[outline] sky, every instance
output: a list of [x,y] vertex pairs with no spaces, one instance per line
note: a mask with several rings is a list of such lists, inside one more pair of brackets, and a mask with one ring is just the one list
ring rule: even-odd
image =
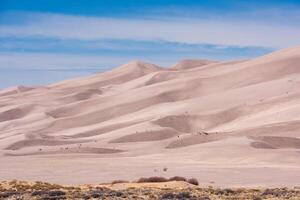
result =
[[228,60],[249,59],[267,54],[273,51],[300,45],[300,0],[294,0],[198,0],[57,0],[0,0],[0,89],[17,85],[43,85],[66,79],[102,72],[134,60],[140,60],[167,67],[172,65],[182,59],[207,59],[224,61]]

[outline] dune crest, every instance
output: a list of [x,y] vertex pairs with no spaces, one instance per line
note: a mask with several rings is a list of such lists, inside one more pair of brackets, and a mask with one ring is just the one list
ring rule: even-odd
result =
[[178,63],[171,67],[171,69],[178,70],[186,70],[198,67],[201,67],[206,65],[218,63],[216,61],[204,60],[188,59],[184,59],[186,60],[182,60],[178,62]]

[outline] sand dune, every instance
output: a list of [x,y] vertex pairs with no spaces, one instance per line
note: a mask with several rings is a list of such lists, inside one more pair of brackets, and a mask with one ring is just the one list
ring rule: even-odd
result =
[[[140,176],[168,174],[173,175],[194,176],[207,183],[213,181],[219,185],[231,183],[206,170],[217,168],[218,176],[239,170],[243,171],[231,185],[266,185],[270,184],[287,185],[292,178],[294,183],[300,184],[300,177],[294,174],[300,174],[299,150],[300,146],[300,46],[257,58],[241,61],[219,62],[204,60],[183,60],[169,68],[163,68],[149,63],[134,61],[107,72],[87,77],[64,81],[44,87],[32,87],[20,86],[0,91],[0,162],[6,164],[0,165],[0,179],[10,178],[33,179],[37,177],[43,180],[70,183],[75,181],[68,177],[68,173],[61,174],[66,169],[77,172],[80,177],[77,182],[95,181],[102,182],[112,179],[134,179]],[[88,178],[83,175],[84,171],[79,163],[88,163],[90,173],[97,171],[101,176]],[[272,179],[268,179],[272,170],[288,174],[286,179],[276,175]],[[260,177],[248,179],[252,172],[260,173]],[[163,167],[169,167],[167,172],[156,170]],[[46,171],[53,168],[57,170],[50,175]],[[271,168],[270,173],[262,172],[267,168]],[[29,167],[28,171],[19,170]]]
[[121,143],[134,142],[138,142],[157,141],[166,139],[177,136],[180,134],[175,130],[169,128],[169,129],[154,130],[142,132],[141,133],[137,132],[133,134],[127,135],[120,138],[115,139],[109,142],[112,143]]
[[186,70],[198,67],[201,67],[209,64],[216,63],[215,61],[203,60],[194,60],[189,59],[185,60],[182,60],[178,62],[178,63],[171,67],[173,68],[170,69],[179,70]]
[[180,136],[176,141],[170,143],[166,148],[174,148],[187,147],[187,146],[200,144],[207,143],[224,139],[229,137],[225,135],[217,132],[210,133],[206,132],[199,132],[199,133],[185,137],[181,138]]
[[7,96],[14,94],[16,94],[32,90],[33,89],[35,88],[31,87],[28,87],[20,85],[21,86],[15,86],[17,87],[10,88],[0,91],[0,97]]
[[[300,149],[300,139],[296,138],[288,137],[267,136],[262,136],[258,137],[254,137],[250,138],[260,142],[256,142],[255,144],[264,144],[269,147],[276,148],[291,148]],[[263,148],[262,146],[261,148]]]
[[110,154],[119,153],[123,152],[123,151],[116,149],[101,148],[89,147],[80,147],[82,148],[76,147],[78,148],[62,148],[59,150],[55,150],[43,151],[43,149],[39,149],[38,151],[29,152],[17,153],[10,153],[4,154],[7,156],[21,156],[40,155],[46,155],[65,154]]

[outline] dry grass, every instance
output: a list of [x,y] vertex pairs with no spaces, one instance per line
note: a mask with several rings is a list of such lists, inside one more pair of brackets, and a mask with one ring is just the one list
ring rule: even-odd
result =
[[[17,181],[10,182],[0,182],[0,200],[15,200],[20,199],[24,200],[53,199],[98,199],[109,200],[114,199],[155,200],[179,199],[216,200],[280,200],[288,199],[289,200],[300,200],[300,189],[298,188],[291,189],[285,188],[263,189],[247,189],[243,188],[237,189],[229,189],[231,188],[224,189],[208,187],[210,188],[191,187],[183,188],[165,188],[163,182],[161,188],[133,187],[129,187],[122,190],[113,190],[106,186],[100,185],[74,186],[68,187],[59,185],[39,182],[33,183],[29,183]],[[150,179],[153,181],[162,180],[161,177]],[[183,177],[171,177],[174,179],[178,180]]]

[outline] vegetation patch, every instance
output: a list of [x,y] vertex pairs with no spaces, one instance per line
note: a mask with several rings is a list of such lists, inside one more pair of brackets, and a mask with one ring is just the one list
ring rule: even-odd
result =
[[187,178],[175,176],[169,179],[158,177],[151,177],[143,180],[151,181],[157,183],[162,183],[162,187],[151,188],[146,186],[139,186],[139,183],[131,183],[126,189],[116,190],[109,188],[114,184],[98,185],[72,186],[63,186],[55,184],[45,183],[41,182],[29,183],[18,181],[4,182],[0,182],[0,199],[3,200],[51,200],[57,200],[64,199],[73,200],[73,199],[80,200],[93,199],[112,200],[110,199],[119,200],[123,199],[144,200],[182,200],[186,199],[193,200],[268,200],[282,200],[286,199],[291,200],[300,200],[300,188],[295,187],[294,189],[283,188],[255,189],[251,189],[241,188],[237,189],[227,188],[216,188],[210,187],[206,188],[200,187],[172,188],[165,188],[164,185],[163,180],[182,181]]

